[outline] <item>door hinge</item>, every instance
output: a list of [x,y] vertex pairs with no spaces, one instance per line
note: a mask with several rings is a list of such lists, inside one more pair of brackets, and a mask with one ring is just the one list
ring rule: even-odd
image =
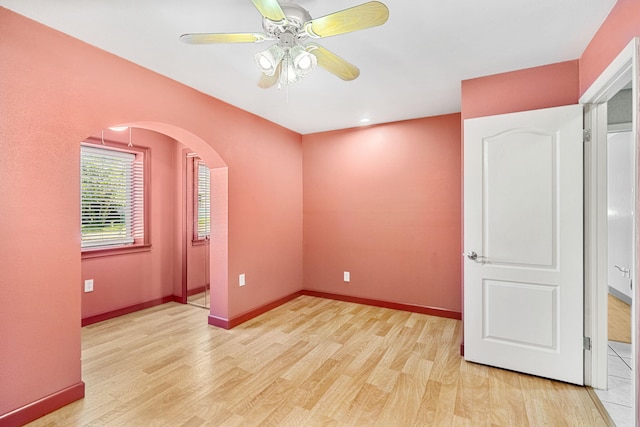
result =
[[583,349],[586,350],[591,350],[592,346],[591,345],[591,338],[589,337],[583,337]]
[[590,142],[592,137],[591,130],[589,129],[583,129],[583,142]]

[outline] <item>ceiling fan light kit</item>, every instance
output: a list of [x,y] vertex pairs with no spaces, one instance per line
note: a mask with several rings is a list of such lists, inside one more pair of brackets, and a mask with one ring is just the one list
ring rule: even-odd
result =
[[360,73],[359,69],[337,55],[315,43],[304,43],[310,38],[321,38],[355,31],[381,25],[387,21],[389,13],[387,8],[382,2],[372,1],[312,20],[310,13],[300,6],[292,3],[281,4],[276,0],[251,0],[263,17],[264,34],[256,33],[193,33],[180,35],[180,40],[189,44],[240,43],[257,43],[268,40],[277,42],[254,56],[256,63],[262,74],[258,86],[264,88],[298,83],[313,72],[317,65],[346,81],[354,80]]
[[290,51],[293,60],[293,64],[298,73],[303,77],[304,77],[312,72],[317,64],[317,58],[312,54],[308,52],[301,46],[297,46]]
[[255,55],[256,62],[258,66],[263,73],[268,76],[273,76],[276,71],[280,62],[285,54],[284,50],[277,45],[273,45],[265,51],[260,52]]

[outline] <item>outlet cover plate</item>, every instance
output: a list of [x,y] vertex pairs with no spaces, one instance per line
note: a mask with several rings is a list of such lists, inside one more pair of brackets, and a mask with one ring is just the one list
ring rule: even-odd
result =
[[88,279],[84,281],[84,292],[93,292],[94,288],[94,280],[92,279]]

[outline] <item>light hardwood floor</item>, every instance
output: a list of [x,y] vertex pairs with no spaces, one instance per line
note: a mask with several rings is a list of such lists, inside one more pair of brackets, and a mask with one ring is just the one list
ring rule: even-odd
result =
[[193,306],[170,303],[83,328],[83,379],[86,383],[86,398],[33,422],[32,426],[181,426],[251,426],[255,425],[292,426],[356,425],[369,426],[589,426],[606,425],[586,389],[579,387],[465,362],[460,356],[461,321],[305,296],[301,297],[228,331],[206,325],[207,312]]
[[631,343],[631,314],[629,305],[610,294],[608,296],[608,340],[613,341]]

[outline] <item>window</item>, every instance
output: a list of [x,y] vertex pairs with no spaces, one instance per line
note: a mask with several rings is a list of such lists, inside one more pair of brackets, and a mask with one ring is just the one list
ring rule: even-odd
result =
[[81,245],[82,249],[101,248],[110,248],[145,243],[144,162],[144,153],[84,143],[81,147]]
[[195,197],[194,210],[194,240],[201,240],[207,238],[210,234],[210,210],[211,206],[210,193],[210,171],[204,162],[194,159],[195,184],[194,193]]

